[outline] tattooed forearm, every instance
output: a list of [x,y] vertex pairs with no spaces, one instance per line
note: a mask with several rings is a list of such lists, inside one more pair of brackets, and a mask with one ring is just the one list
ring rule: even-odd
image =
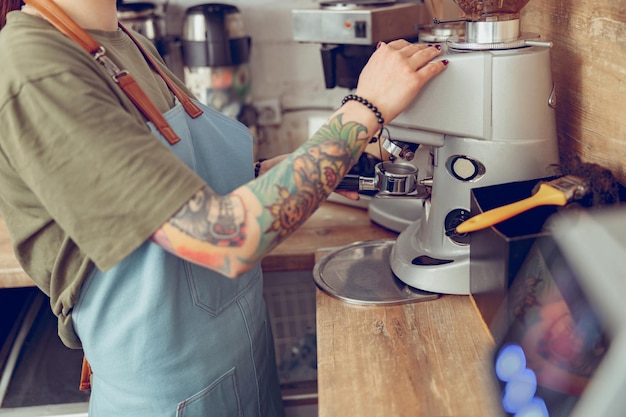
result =
[[305,143],[304,147],[313,147],[316,145],[322,144],[330,140],[338,140],[344,142],[347,146],[342,149],[346,152],[345,156],[349,157],[351,163],[356,162],[362,150],[362,147],[368,139],[367,130],[364,125],[354,122],[348,122],[343,125],[342,114],[339,114],[319,129],[311,139]]
[[246,236],[245,231],[245,211],[243,203],[237,196],[218,196],[205,186],[196,193],[192,199],[170,220],[170,224],[193,238],[219,246],[241,246]]
[[[342,124],[340,115],[333,119],[326,125],[319,129],[313,138],[300,148],[300,152],[294,153],[290,166],[286,173],[293,179],[288,186],[274,185],[278,192],[266,207],[270,212],[273,219],[271,224],[264,232],[269,233],[275,233],[273,240],[278,241],[292,232],[308,218],[336,187],[341,179],[356,161],[368,137],[360,134],[367,131],[362,125],[352,122]],[[270,177],[265,180],[282,184],[286,182]]]
[[255,265],[309,217],[335,188],[340,180],[355,162],[366,145],[369,136],[366,126],[353,122],[342,123],[340,114],[334,117],[309,140],[289,156],[254,181],[247,183],[225,196],[218,195],[207,186],[201,189],[161,228],[153,234],[152,239],[165,249],[179,257],[214,270],[228,277],[235,278]]

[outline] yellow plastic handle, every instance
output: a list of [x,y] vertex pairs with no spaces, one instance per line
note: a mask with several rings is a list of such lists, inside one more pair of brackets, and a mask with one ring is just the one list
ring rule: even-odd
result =
[[532,196],[522,200],[481,213],[467,220],[456,227],[456,232],[462,234],[477,231],[492,226],[533,208],[544,205],[550,205],[563,206],[567,204],[567,197],[563,192],[547,184],[541,184],[539,190]]

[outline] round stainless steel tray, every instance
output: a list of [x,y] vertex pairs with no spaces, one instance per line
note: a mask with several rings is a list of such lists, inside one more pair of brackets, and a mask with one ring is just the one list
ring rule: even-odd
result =
[[439,294],[419,290],[409,286],[397,278],[390,268],[389,257],[396,240],[373,240],[353,243],[329,253],[316,263],[313,272],[313,276],[316,284],[321,290],[334,297],[353,304],[366,305],[391,305],[436,299]]

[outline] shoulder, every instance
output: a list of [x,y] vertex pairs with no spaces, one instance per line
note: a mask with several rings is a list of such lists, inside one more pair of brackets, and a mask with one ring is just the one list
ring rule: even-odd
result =
[[19,12],[11,12],[7,18],[7,24],[0,32],[0,65],[2,69],[2,77],[0,77],[0,105],[11,97],[16,95],[24,85],[64,74],[96,74],[93,70],[95,64],[89,55],[76,43],[62,34],[45,20]]
[[7,24],[0,33],[0,61],[4,69],[11,69],[19,65],[20,71],[33,72],[38,72],[49,70],[52,65],[71,66],[79,62],[89,63],[90,58],[79,45],[61,33],[49,23],[38,17],[19,12],[12,12],[7,17]]

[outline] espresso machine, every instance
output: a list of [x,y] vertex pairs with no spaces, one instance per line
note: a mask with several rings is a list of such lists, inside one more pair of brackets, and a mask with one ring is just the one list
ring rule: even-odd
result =
[[[422,152],[428,156],[418,163],[418,169],[429,174],[418,181],[421,191],[402,196],[384,194],[370,202],[369,209],[372,220],[378,223],[390,212],[395,216],[410,219],[402,229],[390,253],[389,263],[395,277],[413,288],[429,292],[452,294],[469,294],[470,270],[469,266],[470,236],[455,233],[456,226],[469,218],[471,188],[552,176],[559,162],[554,108],[556,100],[550,65],[550,42],[542,41],[538,34],[520,32],[520,12],[529,0],[454,0],[462,12],[457,19],[443,20],[433,15],[434,23],[455,25],[461,22],[465,27],[462,35],[452,33],[441,42],[443,53],[438,59],[447,59],[449,64],[445,71],[427,84],[418,97],[407,109],[386,127],[383,146],[396,163],[404,163]],[[394,208],[396,203],[403,209],[399,212]]]
[[355,88],[361,70],[370,57],[379,41],[388,41],[402,38],[417,41],[419,30],[430,22],[423,2],[403,2],[379,0],[342,0],[338,1],[321,1],[318,8],[292,9],[293,25],[293,39],[300,42],[321,43],[320,50],[326,88],[341,87],[351,89]]

